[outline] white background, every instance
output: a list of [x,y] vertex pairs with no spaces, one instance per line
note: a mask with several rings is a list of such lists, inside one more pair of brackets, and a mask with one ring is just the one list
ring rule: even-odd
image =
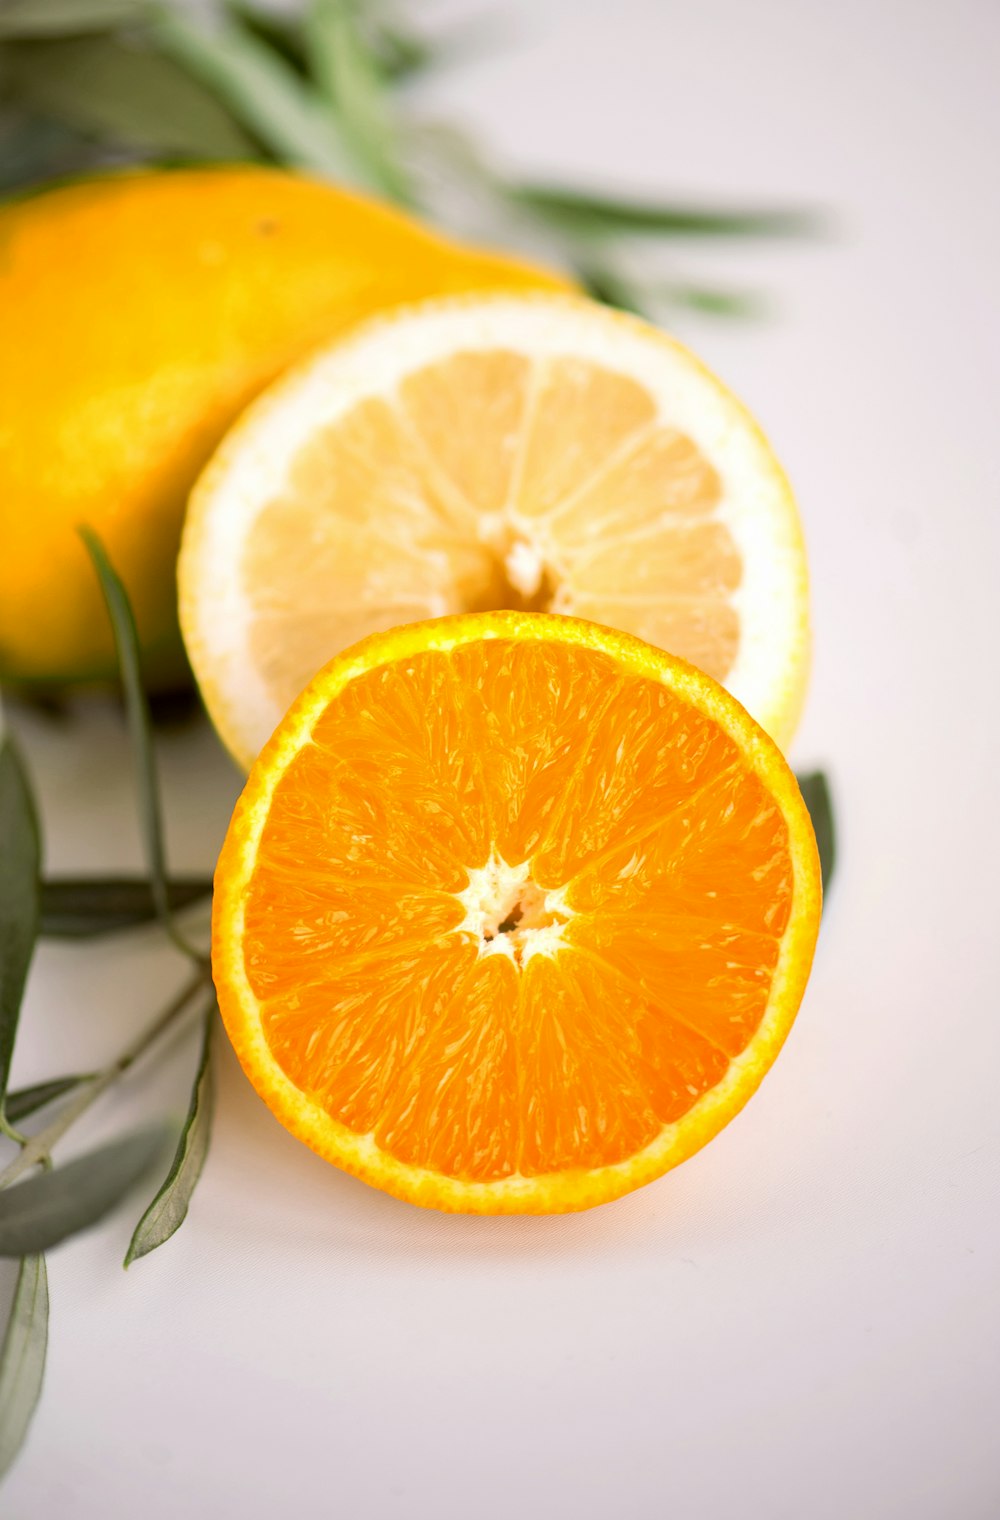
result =
[[[842,849],[810,989],[789,1044],[758,1097],[706,1152],[641,1193],[582,1217],[487,1221],[424,1214],[336,1173],[287,1136],[257,1101],[226,1050],[213,1149],[186,1226],[164,1249],[123,1274],[119,1264],[142,1199],[51,1257],[52,1336],[45,1392],[28,1446],[0,1498],[4,1520],[164,1520],[302,1513],[376,1520],[482,1520],[567,1515],[577,1520],[800,1520],[992,1520],[1000,1511],[998,1328],[998,1202],[997,585],[1000,568],[1000,201],[1000,12],[992,0],[853,0],[835,6],[786,0],[500,5],[514,41],[428,84],[428,104],[473,123],[512,166],[640,191],[819,204],[832,209],[836,233],[814,244],[720,253],[685,247],[676,272],[756,284],[773,294],[769,320],[739,325],[702,318],[681,328],[762,417],[800,492],[814,575],[817,662],[795,762],[830,767]],[[44,949],[32,981],[15,1072],[19,1084],[109,1057],[184,972],[150,930],[104,946]],[[123,734],[114,712],[99,706],[68,729],[17,719],[41,788],[53,869],[126,868],[140,863]],[[210,869],[238,782],[205,730],[187,728],[162,742],[174,866]],[[186,1044],[170,1070],[103,1112],[85,1142],[183,1097],[194,1051]]]

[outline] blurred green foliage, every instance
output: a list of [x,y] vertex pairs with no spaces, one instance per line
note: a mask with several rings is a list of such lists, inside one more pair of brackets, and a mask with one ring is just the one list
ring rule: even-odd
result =
[[605,302],[642,311],[675,303],[723,315],[741,315],[756,309],[745,293],[637,275],[628,249],[640,240],[738,239],[795,235],[811,226],[811,217],[784,209],[656,205],[555,185],[525,184],[499,171],[463,132],[425,120],[414,107],[411,81],[430,70],[455,65],[484,39],[468,28],[462,35],[422,36],[385,0],[306,0],[295,10],[270,10],[262,0],[223,0],[205,14],[166,0],[0,0],[0,195],[22,193],[47,182],[112,166],[253,160],[300,168],[383,196],[459,235],[512,246],[575,272],[584,287]]

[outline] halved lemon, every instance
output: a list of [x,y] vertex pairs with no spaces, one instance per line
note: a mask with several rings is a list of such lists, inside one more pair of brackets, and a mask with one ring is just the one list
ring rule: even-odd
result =
[[245,1072],[282,1124],[328,1160],[403,1199],[444,1210],[489,1213],[568,1211],[608,1201],[662,1174],[708,1141],[745,1103],[773,1061],[795,1016],[808,978],[820,913],[819,869],[812,827],[794,778],[776,746],[724,689],[705,674],[627,635],[566,617],[501,612],[435,620],[372,636],[330,662],[292,706],[253,767],[218,862],[213,911],[213,969],[224,1021]]
[[180,560],[181,620],[191,661],[218,730],[236,757],[247,767],[293,698],[331,655],[373,631],[432,616],[506,608],[571,614],[631,632],[697,665],[728,687],[780,744],[788,743],[800,710],[808,664],[807,574],[799,521],[787,480],[757,426],[739,403],[687,350],[649,325],[579,298],[531,294],[428,302],[382,318],[320,352],[264,394],[228,436],[193,491]]

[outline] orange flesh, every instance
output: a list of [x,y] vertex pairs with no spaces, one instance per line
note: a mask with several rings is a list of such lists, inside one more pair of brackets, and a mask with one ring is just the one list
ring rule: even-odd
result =
[[[423,654],[361,673],[330,703],[275,787],[247,895],[243,947],[246,970],[272,1056],[288,1077],[336,1119],[403,1162],[474,1182],[604,1165],[632,1156],[720,1080],[760,1024],[792,903],[788,828],[775,802],[720,728],[658,682],[628,673],[594,650],[501,638]],[[478,920],[469,907],[475,882],[482,887]]]
[[651,394],[632,378],[572,356],[536,361],[503,349],[458,353],[411,372],[392,394],[362,401],[316,434],[293,461],[286,490],[262,509],[242,556],[242,578],[253,615],[249,637],[252,660],[282,711],[329,656],[374,631],[447,613],[508,608],[573,614],[631,632],[696,664],[723,682],[739,653],[740,625],[734,597],[743,576],[740,555],[720,514],[720,478],[691,441],[658,416]]

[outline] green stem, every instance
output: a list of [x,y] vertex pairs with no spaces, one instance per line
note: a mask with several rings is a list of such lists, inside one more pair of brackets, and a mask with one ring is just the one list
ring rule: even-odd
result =
[[0,1105],[0,1134],[22,1146],[28,1143],[28,1137],[11,1124],[3,1111],[4,1106]]
[[193,976],[154,1021],[138,1034],[113,1061],[82,1086],[81,1091],[45,1128],[25,1143],[20,1153],[0,1175],[0,1189],[10,1185],[34,1166],[48,1162],[50,1151],[66,1132],[118,1078],[125,1074],[142,1055],[161,1037],[209,980],[207,969],[201,969]]
[[78,532],[92,560],[105,601],[115,643],[124,698],[125,715],[134,753],[142,825],[150,873],[150,885],[156,910],[166,932],[177,948],[198,965],[207,968],[208,955],[189,943],[177,927],[172,915],[168,887],[161,797],[159,789],[148,700],[142,676],[139,638],[134,613],[128,593],[101,540],[88,525],[78,526]]

